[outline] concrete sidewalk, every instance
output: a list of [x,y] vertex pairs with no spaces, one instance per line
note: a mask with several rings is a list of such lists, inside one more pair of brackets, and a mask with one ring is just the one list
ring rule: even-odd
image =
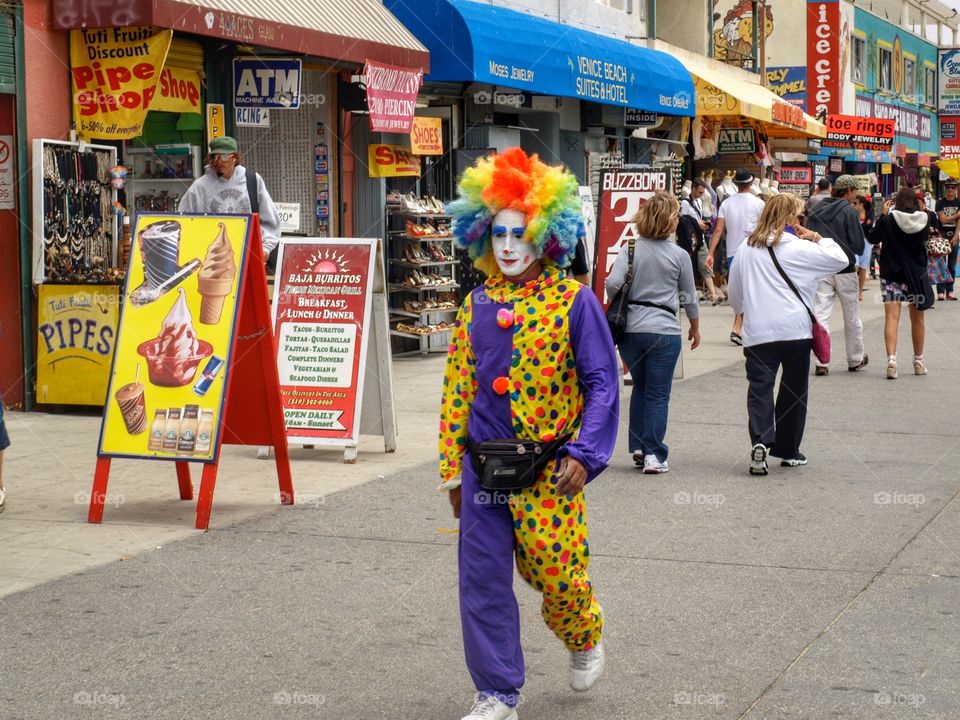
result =
[[[714,348],[728,362],[676,385],[671,406],[671,473],[654,477],[638,475],[621,444],[608,472],[590,488],[591,572],[607,616],[608,673],[591,693],[575,694],[567,688],[566,653],[542,625],[536,595],[518,582],[528,676],[520,711],[521,720],[679,718],[955,720],[960,702],[960,651],[956,642],[960,571],[956,542],[960,527],[960,483],[954,465],[959,443],[948,399],[960,392],[960,309],[953,303],[929,313],[927,377],[909,375],[908,326],[901,335],[903,374],[897,382],[884,381],[880,320],[868,320],[866,338],[873,360],[865,373],[846,373],[841,346],[831,376],[813,379],[804,449],[811,465],[794,469],[773,468],[766,479],[747,476],[746,386],[738,351]],[[378,482],[289,508],[271,507],[251,450],[238,452],[221,482],[210,534],[190,530],[192,503],[177,511],[173,485],[146,478],[147,466],[115,483],[132,497],[107,513],[103,527],[85,527],[82,506],[55,521],[30,508],[33,525],[60,524],[64,548],[88,557],[84,543],[100,534],[104,550],[158,535],[163,520],[163,547],[10,595],[0,607],[3,718],[85,718],[99,708],[118,718],[363,718],[460,718],[469,704],[471,685],[463,665],[457,606],[455,528],[445,497],[426,491],[435,480],[431,426],[417,466],[399,467]],[[303,468],[353,471],[312,455],[297,462],[297,483],[324,486]],[[78,431],[73,444],[84,465],[93,466],[90,439]],[[727,311],[720,310],[709,322],[727,335]],[[86,490],[85,469],[72,470],[72,483]],[[62,513],[56,493],[49,491],[49,512]],[[412,366],[423,376],[433,360]]]
[[[0,597],[84,569],[119,560],[197,533],[194,527],[195,502],[178,500],[174,469],[170,463],[120,460],[113,462],[103,525],[89,525],[86,521],[101,418],[94,414],[7,413],[6,419],[13,446],[5,453],[4,478],[10,492],[7,511],[0,515],[0,540],[4,561],[0,566]],[[396,453],[384,454],[382,437],[363,437],[357,464],[343,465],[341,451],[292,448],[290,454],[297,504],[322,505],[332,493],[415,468],[434,457],[444,359],[443,355],[394,360],[395,390],[399,433]],[[210,529],[225,528],[275,510],[279,501],[274,461],[257,460],[255,448],[224,446],[211,519]],[[691,379],[730,365],[742,365],[742,352],[728,340],[733,315],[728,305],[702,307],[702,346],[692,353],[685,339],[682,363],[685,378]],[[882,315],[882,305],[865,303],[862,310],[865,321]],[[199,488],[200,465],[192,465],[195,488]],[[707,395],[703,412],[710,413],[716,403]]]

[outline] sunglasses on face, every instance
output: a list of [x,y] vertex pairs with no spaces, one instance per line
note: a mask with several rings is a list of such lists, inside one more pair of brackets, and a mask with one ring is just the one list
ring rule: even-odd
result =
[[233,153],[216,153],[212,156],[215,160],[224,161],[231,159],[233,157]]

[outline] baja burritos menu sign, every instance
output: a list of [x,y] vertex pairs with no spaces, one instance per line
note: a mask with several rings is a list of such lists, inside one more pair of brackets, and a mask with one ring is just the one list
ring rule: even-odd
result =
[[273,296],[273,317],[280,385],[288,440],[294,442],[341,445],[357,442],[360,432],[359,414],[362,395],[377,240],[368,239],[298,239],[281,243],[278,260],[278,284]]
[[237,307],[250,222],[247,216],[138,215],[117,343],[100,437],[100,456],[127,457],[215,462],[227,379],[230,369],[237,322]]

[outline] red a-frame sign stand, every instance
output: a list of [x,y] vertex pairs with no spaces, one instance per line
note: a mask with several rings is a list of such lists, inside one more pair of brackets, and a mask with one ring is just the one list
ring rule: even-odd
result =
[[[212,462],[204,464],[197,504],[196,529],[208,529],[219,462],[220,448],[224,444],[274,447],[281,504],[294,505],[294,496],[276,360],[276,351],[268,295],[258,216],[253,214],[242,288],[240,292],[238,328],[234,338],[223,408],[224,419]],[[88,517],[90,523],[102,522],[111,457],[99,457],[96,466]],[[180,496],[181,500],[193,500],[193,488],[188,461],[175,461]]]

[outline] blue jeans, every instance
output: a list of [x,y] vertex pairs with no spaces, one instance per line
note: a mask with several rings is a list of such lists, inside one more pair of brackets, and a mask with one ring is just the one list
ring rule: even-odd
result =
[[663,441],[667,429],[668,408],[674,370],[681,351],[681,336],[650,333],[626,333],[619,347],[621,355],[627,366],[633,381],[633,387],[630,404],[629,445],[631,453],[654,454],[661,463],[667,460],[668,448]]

